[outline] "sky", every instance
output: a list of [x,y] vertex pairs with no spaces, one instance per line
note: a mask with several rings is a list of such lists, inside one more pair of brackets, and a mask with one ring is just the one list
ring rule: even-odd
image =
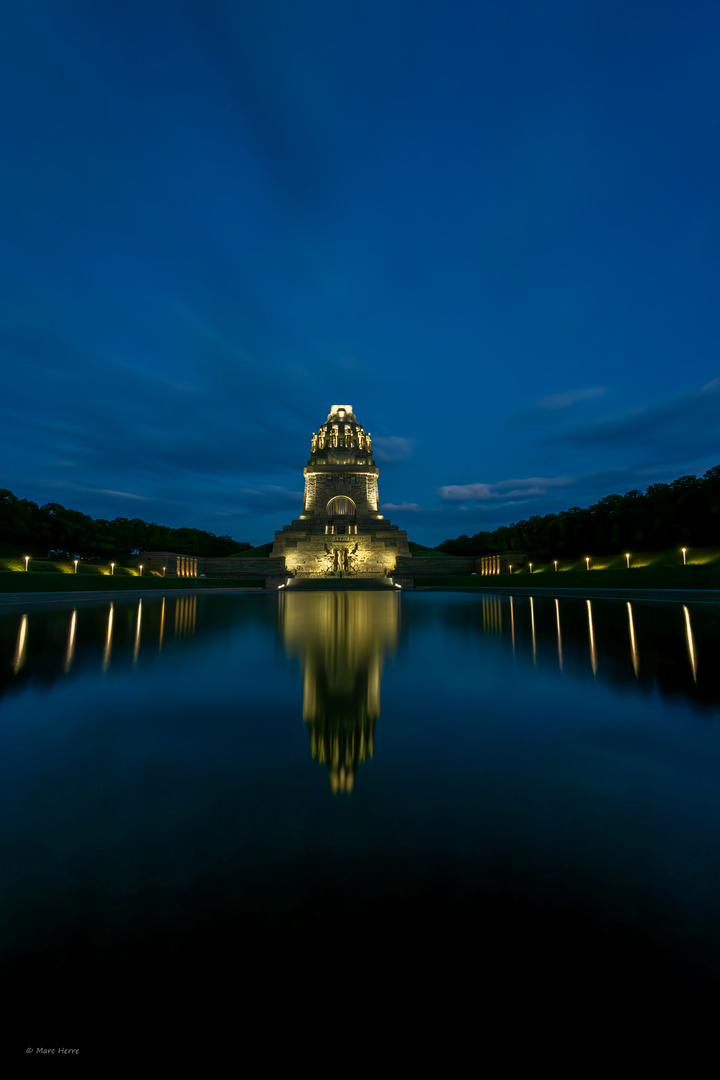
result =
[[1,0],[0,111],[0,486],[39,503],[56,502],[101,518],[127,517],[199,528],[259,545],[299,514],[310,439],[335,403],[348,403],[373,437],[383,512],[415,541],[430,544],[704,470],[720,462],[720,4],[631,0],[347,0],[125,0],[119,5],[86,0]]

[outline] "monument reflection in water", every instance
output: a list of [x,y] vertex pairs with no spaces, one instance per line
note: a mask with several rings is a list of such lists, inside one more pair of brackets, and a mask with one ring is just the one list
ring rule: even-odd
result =
[[338,592],[294,593],[290,591],[279,595],[279,625],[287,655],[299,658],[303,674],[303,719],[309,724],[312,756],[329,769],[332,791],[352,792],[358,767],[373,753],[375,723],[380,714],[380,689],[384,657],[396,647],[400,624],[400,595],[390,592]]
[[[195,986],[225,985],[241,971],[274,980],[291,952],[302,977],[316,962],[318,940],[343,941],[352,928],[352,947],[382,972],[401,941],[406,972],[434,957],[463,957],[509,1000],[526,973],[539,994],[558,972],[573,992],[628,986],[634,1015],[645,994],[688,986],[703,992],[720,980],[720,726],[720,669],[716,662],[720,604],[462,593],[280,591],[255,594],[181,595],[59,600],[51,605],[20,598],[0,614],[0,838],[5,886],[0,904],[0,954],[17,1002],[36,1001],[37,987],[53,986],[52,1010],[87,989],[106,1011],[110,992],[121,991],[123,1008],[142,982],[153,987],[161,969],[174,979],[192,971]],[[378,718],[382,768],[369,763]],[[300,693],[311,746],[331,784],[311,759],[301,719]],[[403,633],[397,663],[388,662]]]
[[[453,626],[470,637],[499,637],[526,676],[532,668],[583,680],[588,675],[597,681],[683,699],[697,708],[720,708],[720,670],[714,662],[715,644],[720,633],[720,608],[714,604],[672,603],[537,596],[462,595],[410,596],[397,592],[281,592],[235,606],[196,595],[100,601],[77,607],[71,603],[0,615],[0,702],[6,693],[18,694],[33,684],[48,686],[56,682],[145,667],[159,653],[194,650],[193,640],[210,644],[217,655],[217,635],[226,636],[241,617],[260,633],[277,632],[289,656],[300,659],[304,684],[304,718],[311,727],[312,754],[329,767],[334,790],[351,790],[358,765],[372,752],[373,729],[380,710],[380,681],[385,656],[394,649],[399,636],[401,604],[411,641],[420,625],[432,624],[437,632]],[[408,649],[412,666],[414,649]]]

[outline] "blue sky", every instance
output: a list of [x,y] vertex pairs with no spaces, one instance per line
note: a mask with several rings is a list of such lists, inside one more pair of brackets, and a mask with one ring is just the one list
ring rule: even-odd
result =
[[416,540],[431,543],[720,464],[720,66],[720,5],[708,2],[467,2],[163,0],[101,4],[88,0],[5,0],[0,51],[2,166],[0,173],[0,303],[3,393],[0,399],[0,485],[41,503],[53,500],[98,516],[125,516],[204,528],[261,544],[298,513],[311,435],[334,402],[349,402],[375,439],[384,512]]

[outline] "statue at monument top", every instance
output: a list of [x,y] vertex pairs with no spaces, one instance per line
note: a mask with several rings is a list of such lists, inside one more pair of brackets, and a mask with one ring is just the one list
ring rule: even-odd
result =
[[334,458],[338,454],[337,463],[347,462],[348,452],[358,463],[373,464],[371,457],[372,447],[371,436],[358,423],[350,405],[333,405],[325,423],[321,425],[317,433],[313,432],[311,443],[311,460],[318,455],[322,458]]

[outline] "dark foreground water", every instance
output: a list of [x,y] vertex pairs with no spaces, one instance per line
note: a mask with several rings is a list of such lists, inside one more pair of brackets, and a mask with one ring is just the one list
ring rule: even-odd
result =
[[316,972],[333,994],[364,972],[377,983],[427,982],[443,971],[442,995],[458,988],[457,972],[499,992],[531,986],[546,996],[561,986],[581,994],[614,983],[614,991],[712,995],[720,973],[720,607],[710,604],[368,592],[175,596],[26,606],[0,612],[1,687],[0,730],[3,955],[10,984],[26,995],[45,985],[64,998],[134,994],[149,981],[193,979],[197,990],[231,977],[277,984],[289,971]]

